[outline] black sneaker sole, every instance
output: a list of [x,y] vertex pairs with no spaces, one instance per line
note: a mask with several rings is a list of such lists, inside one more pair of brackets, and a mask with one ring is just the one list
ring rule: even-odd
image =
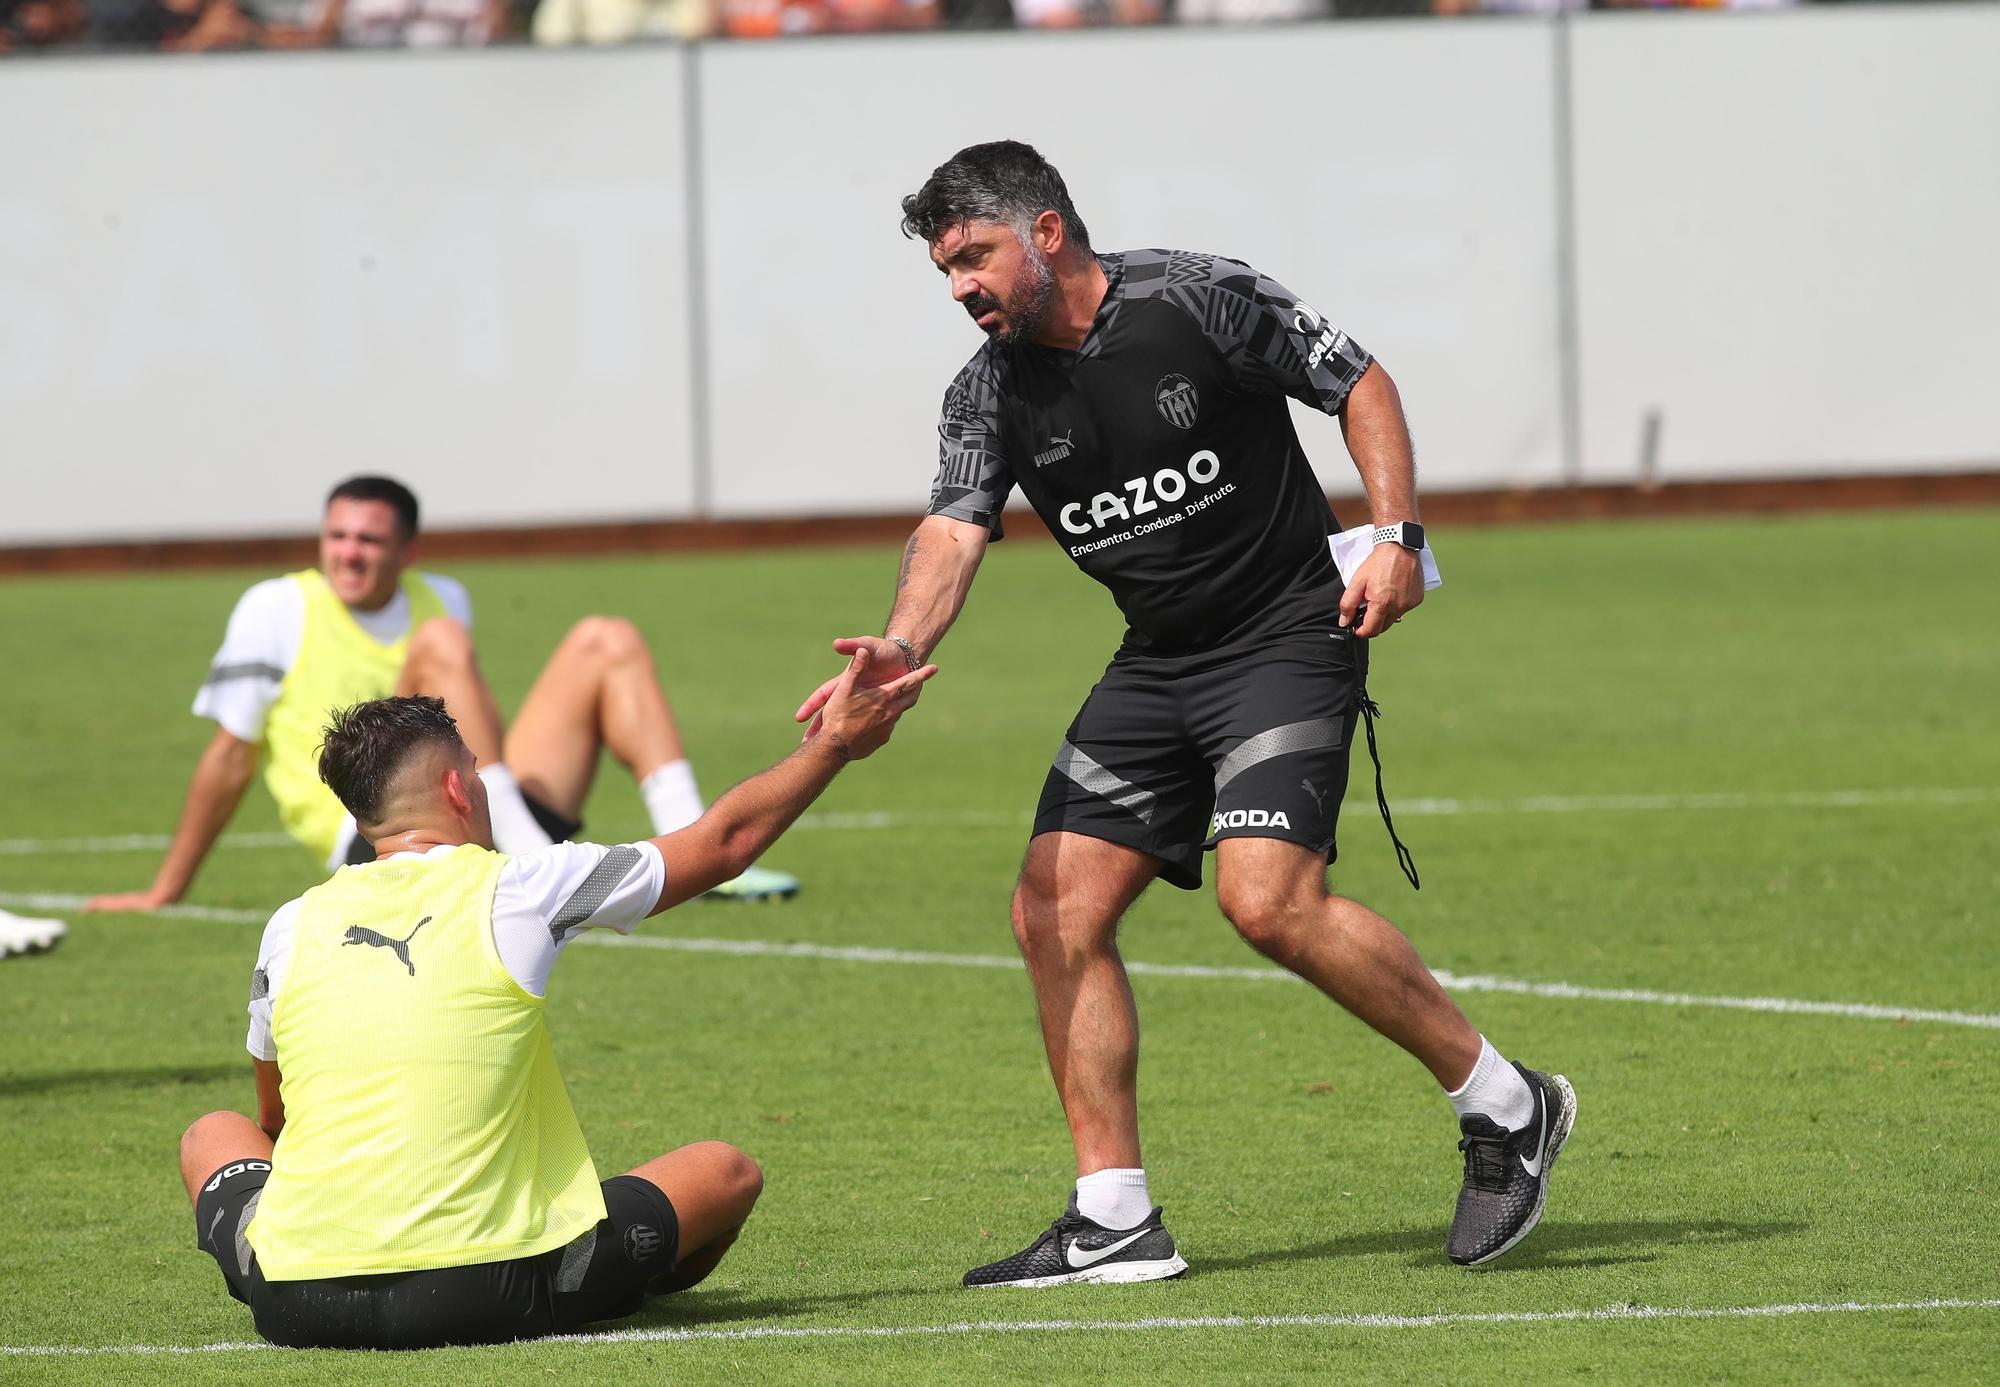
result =
[[1176,1279],[1186,1274],[1189,1264],[1178,1253],[1163,1260],[1117,1262],[1065,1273],[1006,1281],[976,1283],[966,1289],[987,1289],[996,1287],[1037,1288],[1075,1284],[1127,1284]]
[[1535,1205],[1523,1226],[1499,1247],[1479,1258],[1459,1264],[1470,1268],[1488,1265],[1518,1245],[1538,1224],[1543,1214],[1553,1168],[1571,1132],[1577,1111],[1577,1101],[1573,1088],[1563,1074],[1550,1075],[1549,1082],[1561,1096],[1561,1112],[1557,1117],[1552,1137],[1548,1144],[1539,1180]]

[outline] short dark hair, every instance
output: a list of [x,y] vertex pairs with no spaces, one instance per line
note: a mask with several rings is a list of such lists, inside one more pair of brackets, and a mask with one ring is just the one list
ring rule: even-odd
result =
[[324,732],[319,757],[319,776],[359,823],[378,823],[383,800],[395,776],[415,749],[434,743],[463,749],[464,743],[442,699],[423,696],[397,696],[360,703],[335,712]]
[[1091,252],[1088,230],[1075,209],[1060,174],[1033,146],[1010,140],[969,146],[935,169],[920,191],[901,199],[903,234],[934,244],[950,228],[972,221],[998,222],[1011,226],[1025,241],[1031,223],[1044,211],[1054,210],[1061,216],[1068,241],[1082,254]]
[[414,537],[418,531],[419,504],[416,496],[407,486],[389,477],[377,475],[357,475],[340,482],[328,494],[326,501],[328,508],[336,499],[347,499],[382,502],[391,506],[396,514],[405,540]]

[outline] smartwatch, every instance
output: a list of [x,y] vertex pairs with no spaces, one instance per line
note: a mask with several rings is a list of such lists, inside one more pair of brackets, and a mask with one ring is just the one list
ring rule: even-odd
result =
[[1414,521],[1401,521],[1390,525],[1375,527],[1373,531],[1373,543],[1377,545],[1392,543],[1412,552],[1420,552],[1425,546],[1424,526]]

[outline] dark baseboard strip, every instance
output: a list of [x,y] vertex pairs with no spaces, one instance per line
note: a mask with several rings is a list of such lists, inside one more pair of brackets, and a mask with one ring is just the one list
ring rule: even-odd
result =
[[[1958,472],[1672,483],[1650,488],[1613,485],[1434,493],[1423,497],[1424,520],[1433,527],[1783,513],[1889,508],[2000,505],[2000,469]],[[423,538],[424,559],[530,557],[894,544],[907,537],[914,515],[722,520],[668,520],[427,531]],[[316,544],[311,534],[0,547],[0,575],[113,572],[176,567],[301,567],[314,563]],[[1032,511],[1008,514],[1009,536],[1044,539],[1048,534]],[[1332,501],[1345,522],[1365,519],[1358,496],[1338,494]]]

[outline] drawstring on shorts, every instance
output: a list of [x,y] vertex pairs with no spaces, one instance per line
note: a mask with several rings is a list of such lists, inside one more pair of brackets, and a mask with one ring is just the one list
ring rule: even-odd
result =
[[1375,769],[1375,787],[1379,811],[1394,846],[1399,864],[1414,889],[1421,890],[1418,873],[1411,854],[1396,832],[1384,787],[1382,765],[1379,757],[1375,721],[1381,714],[1380,708],[1369,696],[1364,687],[1358,695],[1358,703],[1364,718],[1368,750]]

